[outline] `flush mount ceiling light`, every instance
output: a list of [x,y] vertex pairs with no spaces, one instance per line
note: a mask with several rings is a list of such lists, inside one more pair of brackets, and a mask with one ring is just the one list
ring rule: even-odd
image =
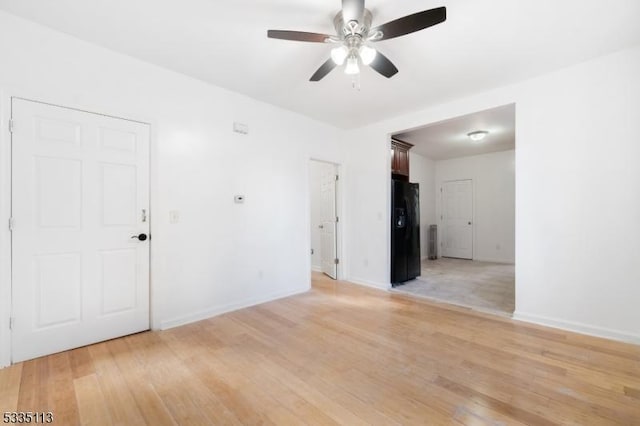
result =
[[489,132],[485,130],[477,130],[479,131],[474,131],[467,134],[468,137],[474,142],[478,142],[482,140],[487,136]]
[[369,66],[378,73],[388,78],[396,74],[398,70],[392,62],[384,55],[369,45],[376,42],[401,36],[421,30],[440,23],[446,20],[446,7],[440,7],[412,14],[372,28],[372,14],[365,6],[365,0],[342,0],[342,10],[334,17],[334,26],[338,35],[333,35],[285,30],[268,30],[267,37],[277,39],[321,43],[333,43],[337,45],[331,52],[331,57],[311,76],[310,81],[319,81],[336,67],[345,65],[344,70],[346,74],[356,76],[360,71],[359,65]]

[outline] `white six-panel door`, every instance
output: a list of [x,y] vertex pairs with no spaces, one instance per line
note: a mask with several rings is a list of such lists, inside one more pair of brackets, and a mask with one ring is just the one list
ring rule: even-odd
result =
[[442,243],[443,241],[442,254],[445,257],[450,257],[466,259],[473,259],[473,189],[471,180],[460,180],[458,181],[448,181],[443,183],[442,192],[442,210],[443,232]]
[[141,241],[133,236],[149,233],[149,125],[15,98],[12,102],[12,118],[14,125],[12,136],[12,361],[17,362],[149,329],[149,240]]
[[321,177],[321,230],[320,234],[321,244],[321,271],[334,279],[337,279],[337,266],[336,262],[337,256],[337,224],[336,201],[336,166],[327,164],[322,168]]

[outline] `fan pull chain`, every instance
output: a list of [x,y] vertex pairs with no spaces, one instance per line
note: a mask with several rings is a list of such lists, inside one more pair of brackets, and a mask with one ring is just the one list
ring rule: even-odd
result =
[[359,73],[352,76],[352,88],[355,90],[360,91],[361,89],[361,84],[360,73]]

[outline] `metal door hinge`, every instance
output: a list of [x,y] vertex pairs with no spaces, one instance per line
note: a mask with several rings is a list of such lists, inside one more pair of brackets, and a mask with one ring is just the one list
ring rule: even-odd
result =
[[339,179],[339,175],[335,175],[335,180],[338,181]]
[[339,264],[339,259],[337,258],[334,259],[334,264],[337,264],[335,265]]
[[339,218],[340,217],[336,216],[336,223],[339,222]]
[[9,320],[9,329],[12,330],[15,322],[15,319],[12,317],[10,317]]
[[8,122],[9,132],[12,133],[14,132],[15,128],[15,124],[14,120],[10,119]]
[[13,231],[14,223],[13,217],[10,217],[8,221],[8,223],[9,231]]

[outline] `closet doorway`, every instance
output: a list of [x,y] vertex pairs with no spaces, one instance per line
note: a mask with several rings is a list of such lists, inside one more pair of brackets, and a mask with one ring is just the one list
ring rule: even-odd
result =
[[339,205],[338,201],[339,187],[339,168],[337,164],[315,160],[310,160],[309,170],[311,254],[311,266],[313,271],[321,272],[334,279],[338,279],[340,259],[339,254],[339,215],[338,211]]

